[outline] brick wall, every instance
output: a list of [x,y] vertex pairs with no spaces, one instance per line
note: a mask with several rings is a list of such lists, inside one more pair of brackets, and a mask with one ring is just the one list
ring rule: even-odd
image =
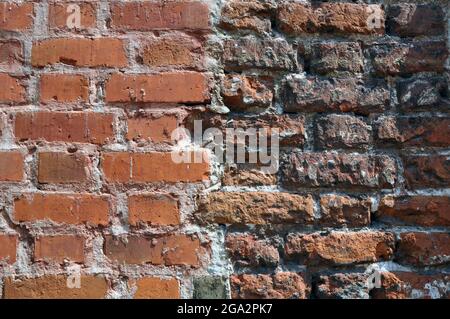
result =
[[[0,241],[0,297],[5,298],[204,298],[208,297],[261,298],[435,298],[449,297],[450,273],[450,169],[449,160],[450,132],[448,3],[444,0],[302,1],[247,0],[173,1],[0,1]],[[206,145],[193,141],[183,149],[185,157],[203,157],[201,162],[175,163],[170,154],[177,147],[170,134],[178,127],[194,133],[194,120],[201,121],[202,128],[260,128],[280,131],[280,170],[267,174],[259,163],[245,164],[222,163]],[[373,288],[366,283],[375,270],[381,274],[381,286]],[[75,269],[80,273],[78,289],[70,286]],[[79,21],[71,19],[79,11]]]

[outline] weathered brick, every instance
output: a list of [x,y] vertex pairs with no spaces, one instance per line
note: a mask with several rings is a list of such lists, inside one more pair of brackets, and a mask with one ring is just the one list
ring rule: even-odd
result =
[[180,223],[180,217],[178,205],[178,201],[174,198],[170,196],[161,194],[140,194],[128,197],[129,223],[135,226],[141,223],[147,223],[153,225],[176,225]]
[[129,236],[126,241],[119,238],[116,239],[109,235],[105,239],[104,250],[107,257],[114,261],[131,264],[139,264],[148,263],[156,265],[164,265],[168,266],[175,265],[182,265],[196,267],[200,266],[200,260],[201,256],[204,252],[201,246],[199,239],[186,235],[169,235],[161,237],[149,237]]
[[218,275],[202,275],[193,279],[193,284],[194,288],[193,295],[193,299],[229,299],[227,289],[228,278],[224,276]]
[[179,282],[175,278],[166,279],[155,277],[147,277],[145,278],[141,278],[135,281],[135,285],[137,289],[134,295],[134,299],[180,299]]
[[374,71],[377,75],[384,76],[405,76],[421,72],[434,72],[441,73],[445,70],[444,66],[448,55],[448,51],[445,42],[439,41],[418,41],[416,42],[410,42],[402,43],[394,42],[375,44],[368,49],[368,54],[372,60]]
[[319,233],[307,234],[298,234],[292,233],[287,236],[285,248],[285,252],[288,259],[297,261],[303,264],[312,265],[319,265],[323,264],[330,265],[343,265],[374,262],[392,259],[395,246],[395,239],[393,234],[389,233],[368,231],[369,232],[356,232],[352,233],[344,232],[334,232],[324,235]]
[[102,196],[87,194],[47,193],[27,193],[15,198],[14,201],[14,220],[18,222],[35,222],[48,220],[60,224],[81,224],[85,223],[94,225],[105,226],[109,224],[109,217],[110,205],[108,196]]
[[0,40],[0,68],[12,72],[19,70],[22,65],[24,61],[22,43],[17,40]]
[[226,242],[226,246],[230,256],[236,265],[244,267],[276,267],[280,261],[280,256],[276,245],[268,240],[259,240],[252,235],[247,234],[227,235]]
[[386,29],[389,34],[397,35],[402,37],[427,36],[438,36],[445,33],[445,24],[444,13],[438,5],[428,4],[400,3],[389,6],[387,13]]
[[[205,152],[199,152],[177,153],[178,154],[186,154],[191,163],[175,163],[172,158],[170,153],[155,153],[105,153],[103,156],[103,170],[106,180],[110,182],[127,183],[166,182],[170,183],[183,182],[198,182],[209,179],[209,163],[207,160]],[[194,163],[195,157],[203,158],[202,163]]]
[[272,2],[268,1],[250,0],[252,1],[232,0],[225,3],[221,10],[221,14],[220,27],[226,30],[235,31],[244,31],[242,30],[252,31],[263,34],[271,31],[271,19],[275,6]]
[[360,273],[334,273],[336,274],[322,275],[318,277],[315,289],[315,295],[320,299],[370,299],[370,290],[368,284],[368,274]]
[[409,264],[416,266],[432,266],[449,264],[450,258],[450,234],[446,233],[435,233],[413,232],[408,233],[402,233],[400,236],[400,241],[395,259],[400,263]]
[[81,75],[42,74],[40,78],[40,101],[45,103],[48,102],[61,102],[65,103],[76,102],[87,102],[89,94],[89,86],[88,79]]
[[111,28],[118,30],[136,30],[141,31],[170,29],[175,30],[181,30],[185,29],[192,30],[209,30],[209,13],[208,4],[201,2],[182,1],[165,3],[153,2],[143,2],[133,1],[131,2],[116,2],[111,5]]
[[226,70],[241,70],[251,68],[256,68],[268,70],[289,70],[293,71],[297,70],[296,54],[290,45],[284,40],[280,38],[272,39],[259,39],[253,36],[248,36],[238,39],[239,40],[229,39],[225,40],[223,46],[223,60]]
[[375,215],[377,221],[381,221],[388,224],[399,225],[423,226],[428,227],[439,226],[450,227],[450,197],[444,196],[421,196],[417,195],[413,196],[407,196],[407,195],[396,197],[388,195],[382,198],[378,210]]
[[403,111],[412,112],[426,110],[444,110],[448,111],[450,108],[450,102],[445,98],[446,94],[447,84],[444,78],[434,77],[429,78],[409,79],[402,80],[397,82],[397,94],[400,107]]
[[290,35],[301,35],[307,33],[320,33],[334,32],[346,34],[348,33],[365,34],[380,34],[384,33],[384,10],[380,5],[374,4],[369,5],[365,4],[341,3],[321,3],[309,5],[291,1],[282,3],[278,7],[278,23],[282,31]]
[[207,76],[201,73],[193,72],[186,72],[184,73],[163,73],[151,75],[129,74],[113,74],[106,84],[106,101],[122,103],[132,102],[143,103],[147,102],[162,103],[201,103],[209,101],[209,91],[207,81]]
[[2,2],[0,5],[0,30],[11,31],[25,31],[31,29],[33,24],[34,16],[34,7],[32,2],[22,3]]
[[381,145],[393,144],[395,145],[409,147],[434,147],[446,147],[450,146],[450,118],[436,117],[396,117],[391,116],[382,118],[378,121],[377,138]]
[[60,235],[58,236],[40,236],[36,238],[34,243],[35,247],[34,256],[35,261],[43,260],[44,261],[52,261],[62,263],[68,260],[81,263],[84,262],[84,238],[77,236]]
[[367,199],[361,199],[353,197],[330,194],[331,195],[323,195],[320,200],[321,211],[320,226],[337,227],[362,227],[369,226],[370,222],[370,216],[371,202]]
[[201,223],[241,224],[255,224],[259,225],[268,224],[283,224],[287,223],[300,224],[312,224],[314,221],[313,200],[311,196],[303,196],[285,193],[253,192],[213,192],[200,201],[199,206],[199,210],[196,216]]
[[19,182],[23,180],[24,172],[24,158],[21,152],[15,151],[6,152],[1,150],[0,155],[0,181]]
[[147,114],[143,115],[139,114],[139,115],[127,119],[127,128],[128,126],[127,137],[128,140],[134,140],[138,142],[148,140],[154,143],[171,143],[172,141],[171,137],[172,133],[178,126],[178,122],[176,114]]
[[284,187],[292,188],[303,187],[356,187],[379,188],[391,188],[395,185],[396,179],[396,165],[395,160],[385,155],[350,154],[326,153],[292,153],[285,157],[281,165],[281,182]]
[[311,288],[309,280],[303,273],[279,272],[272,275],[262,274],[252,274],[232,275],[230,279],[231,289],[231,295],[232,299],[305,299],[309,298]]
[[390,94],[386,81],[375,79],[364,81],[353,78],[337,79],[322,79],[318,77],[310,76],[305,77],[296,75],[290,75],[283,81],[281,89],[280,97],[283,102],[282,107],[285,112],[323,112],[330,111],[353,112],[360,114],[367,114],[377,112],[383,112],[389,104],[390,100]]
[[80,288],[69,288],[67,284],[70,279],[66,276],[62,275],[46,275],[36,278],[14,278],[9,277],[5,279],[4,286],[4,292],[3,297],[7,299],[94,299],[105,298],[108,288],[108,284],[105,278],[98,276],[86,275],[82,275],[80,280],[81,286]]
[[[79,3],[50,3],[48,11],[48,21],[50,29],[75,30],[83,30],[96,27],[96,10],[95,3],[86,3],[81,2]],[[80,12],[80,24],[78,25],[75,24],[74,14]],[[77,8],[73,5],[78,6],[79,12]]]
[[38,158],[38,179],[39,183],[74,183],[87,182],[91,174],[90,164],[90,160],[87,156],[75,153],[75,154],[56,152],[40,152]]
[[273,185],[277,185],[277,179],[276,174],[271,174],[264,172],[258,164],[239,164],[235,165],[230,165],[225,167],[222,179],[223,186],[254,186]]
[[221,93],[226,106],[235,111],[249,111],[266,108],[272,106],[273,94],[273,84],[270,78],[265,78],[232,74],[228,74],[222,79],[221,88]]
[[26,96],[25,87],[21,80],[17,78],[4,73],[0,73],[0,81],[2,84],[2,88],[0,91],[0,103],[12,104],[17,103],[22,103],[26,101]]
[[105,113],[83,112],[60,112],[38,111],[38,112],[16,113],[14,120],[14,132],[15,136],[18,141],[33,140],[44,140],[50,142],[76,142],[83,143],[104,144],[114,139],[113,124],[113,115]]
[[450,181],[450,161],[448,156],[442,155],[430,155],[428,156],[424,155],[420,156],[414,155],[404,155],[403,158],[404,173],[406,181],[407,188],[411,189],[441,187],[447,187]]
[[415,272],[382,272],[381,283],[383,287],[373,289],[371,294],[374,299],[437,299],[442,298],[447,300],[450,296],[450,291],[448,288],[450,284],[450,276],[443,274],[423,274]]
[[348,115],[336,115],[332,115],[324,116],[319,118],[316,125],[317,142],[317,146],[322,149],[337,149],[342,148],[367,149],[371,140],[372,128],[361,119],[357,117]]
[[124,44],[122,40],[113,38],[97,38],[93,39],[85,38],[54,38],[34,42],[32,49],[31,62],[34,67],[44,67],[48,65],[53,65],[58,63],[80,67],[123,67],[127,66],[128,62],[126,57]]
[[2,234],[0,234],[0,264],[5,263],[12,264],[16,262],[16,252],[17,248],[18,240],[16,235]]

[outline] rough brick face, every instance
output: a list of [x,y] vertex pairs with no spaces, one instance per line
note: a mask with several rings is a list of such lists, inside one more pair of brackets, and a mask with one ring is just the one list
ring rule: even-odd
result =
[[23,47],[21,42],[16,40],[8,40],[4,41],[0,41],[0,67],[5,69],[8,71],[15,71],[19,69],[22,65],[23,61]]

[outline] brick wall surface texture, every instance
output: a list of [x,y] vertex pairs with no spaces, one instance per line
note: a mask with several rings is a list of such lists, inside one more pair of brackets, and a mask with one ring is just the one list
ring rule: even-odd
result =
[[[450,7],[446,0],[279,0],[211,0],[137,1],[113,0],[28,1],[2,0],[0,4],[0,298],[445,298],[450,298],[450,67],[449,46]],[[177,127],[193,134],[198,123],[205,129],[256,128],[280,132],[278,170],[267,172],[261,163],[234,163],[220,160],[205,141],[191,140],[182,145],[171,134]],[[192,162],[174,162],[173,151]],[[261,148],[246,149],[246,157],[261,153]],[[373,274],[381,277],[379,285],[370,285]],[[80,280],[76,290],[69,284],[74,277]]]

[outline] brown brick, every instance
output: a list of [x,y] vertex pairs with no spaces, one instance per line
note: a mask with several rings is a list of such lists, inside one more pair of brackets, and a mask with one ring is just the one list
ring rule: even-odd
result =
[[89,86],[88,79],[80,75],[42,74],[40,80],[40,102],[51,102],[53,101],[66,103],[69,102],[87,102],[89,94]]
[[337,227],[362,227],[369,226],[370,222],[370,214],[371,202],[367,199],[361,199],[353,197],[330,194],[322,196],[320,200],[321,211],[320,226]]
[[16,235],[0,234],[0,264],[4,262],[9,263],[7,264],[12,264],[16,262],[16,253],[18,241]]
[[23,55],[23,50],[22,43],[17,40],[0,40],[0,68],[6,69],[6,71],[15,72],[21,68],[24,60]]
[[439,187],[447,187],[450,181],[450,160],[448,156],[442,155],[424,155],[420,156],[412,155],[404,155],[403,158],[404,173],[406,181],[407,188],[412,189]]
[[[166,182],[170,183],[183,182],[198,182],[209,179],[209,163],[204,152],[192,152],[186,153],[188,158],[191,159],[192,164],[180,163],[176,163],[172,161],[171,153],[158,153],[105,153],[103,156],[103,170],[106,180],[110,182],[127,183]],[[204,157],[202,163],[194,163],[194,154],[198,154],[198,157]]]
[[26,101],[26,95],[25,88],[21,81],[16,78],[4,73],[0,73],[0,81],[2,84],[2,90],[0,90],[0,103],[5,103],[9,104],[18,103],[22,103]]
[[47,39],[33,43],[31,61],[32,65],[36,67],[43,67],[60,63],[80,67],[124,67],[128,64],[123,41],[113,38],[97,38],[93,39],[83,38],[57,38],[55,39]]
[[204,30],[209,29],[209,11],[207,3],[182,1],[165,3],[143,2],[134,1],[122,3],[118,2],[111,5],[111,28],[118,30],[136,30],[141,31],[170,29],[175,30],[190,29],[197,30],[195,29]]
[[380,232],[356,232],[352,233],[342,232],[332,232],[324,235],[318,233],[310,234],[289,234],[286,239],[285,252],[288,259],[309,265],[319,265],[323,264],[334,265],[343,265],[374,262],[392,259],[395,245],[395,239],[393,234]]
[[280,256],[276,245],[268,240],[259,240],[252,235],[248,234],[229,234],[226,238],[226,245],[229,255],[236,265],[243,267],[267,267],[276,268],[280,261]]
[[102,196],[87,194],[73,194],[51,193],[35,193],[37,194],[28,193],[14,199],[14,220],[18,222],[34,222],[47,220],[61,224],[80,224],[85,223],[95,225],[105,226],[109,224],[109,217],[110,205],[108,196]]
[[129,223],[134,226],[140,223],[147,223],[153,225],[176,225],[180,223],[180,217],[177,200],[170,196],[161,194],[140,194],[128,197]]
[[139,141],[144,140],[149,140],[154,143],[171,143],[172,141],[171,137],[172,133],[178,126],[178,122],[176,114],[164,114],[159,116],[149,114],[151,115],[133,117],[128,119],[127,122],[128,129],[127,134],[127,139]]
[[53,152],[40,152],[38,158],[38,179],[39,183],[75,183],[86,182],[90,176],[90,161],[88,157],[84,155]]
[[[95,3],[49,3],[48,21],[50,29],[59,29],[80,30],[96,27],[96,12]],[[68,28],[68,21],[73,23],[73,15],[76,11],[69,5],[77,5],[80,10],[80,28]]]
[[24,160],[23,156],[20,152],[14,151],[9,152],[0,152],[0,181],[19,182],[23,180],[24,172]]
[[300,273],[284,272],[279,272],[273,275],[259,274],[252,274],[232,275],[230,279],[231,289],[231,295],[232,299],[308,299],[310,294],[311,288],[310,283],[304,274]]
[[78,236],[58,235],[60,236],[40,236],[35,239],[35,243],[34,260],[37,261],[41,260],[62,263],[68,260],[81,263],[84,262],[84,240],[82,237]]
[[275,7],[274,3],[255,0],[248,1],[236,0],[225,2],[225,3],[221,11],[220,27],[226,30],[235,31],[242,31],[249,30],[264,34],[271,31],[271,16]]
[[0,5],[0,30],[11,31],[24,31],[28,30],[32,28],[34,16],[34,12],[33,3],[22,3],[2,2]]
[[106,295],[108,288],[108,284],[105,278],[96,276],[86,275],[81,275],[81,288],[69,288],[67,283],[70,279],[63,275],[43,275],[45,276],[34,278],[21,278],[17,279],[9,278],[5,278],[3,297],[7,299],[97,299],[106,297]]
[[126,103],[128,102],[147,103],[151,102],[156,103],[202,103],[208,101],[209,97],[207,78],[204,74],[193,72],[186,72],[184,73],[165,73],[150,75],[129,74],[125,75],[119,74],[113,74],[106,84],[106,102],[113,102]]
[[361,273],[334,273],[336,274],[322,275],[317,278],[317,284],[315,288],[315,294],[318,299],[370,299],[368,281],[369,274]]
[[400,243],[397,251],[396,260],[400,263],[410,264],[416,266],[432,266],[449,264],[450,258],[450,234],[446,233],[431,233],[411,232],[409,233],[402,233],[400,236]]
[[399,225],[424,226],[429,227],[437,226],[450,227],[450,197],[444,196],[409,196],[408,195],[396,197],[390,196],[386,196],[382,198],[376,215],[376,219],[388,224]]
[[14,125],[15,129],[15,136],[18,141],[33,140],[44,140],[50,142],[76,142],[83,143],[104,144],[114,139],[113,124],[113,115],[111,114],[88,112],[58,112],[38,111],[40,112],[16,113]]
[[175,265],[182,265],[198,267],[200,263],[200,256],[203,252],[199,240],[187,235],[170,235],[162,237],[155,237],[151,238],[140,236],[130,236],[125,240],[118,238],[116,239],[108,235],[105,239],[104,249],[106,256],[112,260],[120,263],[137,264],[149,263],[156,265],[164,265],[168,266]]
[[199,209],[196,215],[197,219],[203,223],[242,224],[255,224],[259,225],[268,224],[312,224],[314,221],[313,200],[311,196],[302,196],[293,194],[285,193],[255,192],[212,192],[199,203]]
[[148,277],[136,280],[136,284],[137,290],[134,296],[135,299],[180,299],[179,283],[175,278],[166,279],[155,277]]

